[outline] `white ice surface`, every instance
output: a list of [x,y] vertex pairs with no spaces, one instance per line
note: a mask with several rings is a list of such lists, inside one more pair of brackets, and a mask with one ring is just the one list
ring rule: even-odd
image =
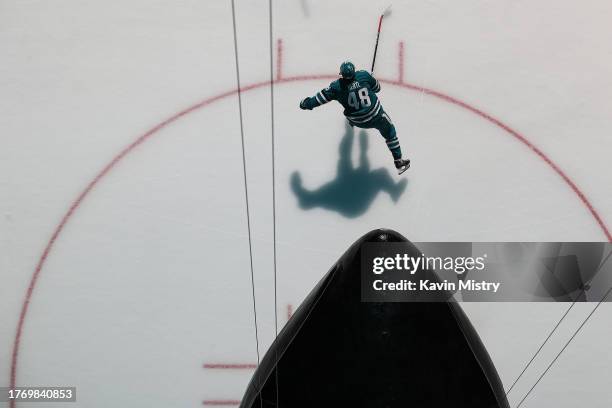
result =
[[[229,96],[180,118],[158,132],[120,161],[84,199],[55,242],[37,281],[23,330],[17,369],[17,385],[76,385],[79,407],[201,406],[203,400],[240,399],[251,372],[204,370],[204,362],[256,362],[237,97]],[[15,331],[26,290],[43,250],[61,219],[84,188],[124,147],[164,120],[202,100],[236,88],[230,1],[54,1],[2,1],[0,12],[0,385],[8,385]],[[471,112],[428,95],[383,83],[382,103],[395,122],[404,152],[413,159],[406,190],[396,204],[384,192],[377,195],[365,213],[353,219],[326,209],[301,210],[289,185],[291,172],[300,171],[305,188],[314,189],[334,178],[344,124],[338,105],[303,113],[297,107],[299,100],[327,85],[327,79],[281,83],[275,86],[278,306],[282,325],[288,303],[295,308],[337,258],[360,235],[376,227],[392,227],[414,241],[472,240],[487,241],[599,241],[607,239],[581,200],[549,166],[507,132]],[[551,0],[500,2],[470,0],[461,2],[415,1],[398,3],[384,24],[376,71],[379,79],[398,79],[397,42],[405,41],[405,81],[453,96],[501,120],[546,153],[580,188],[608,226],[612,221],[611,125],[612,53],[609,43],[612,6],[606,1],[556,2]],[[274,39],[283,38],[283,76],[334,74],[340,61],[350,57],[360,68],[369,66],[377,15],[387,3],[346,1],[322,2],[303,0],[274,2]],[[243,93],[244,122],[261,354],[273,339],[270,88],[265,86]],[[527,407],[611,406],[610,306],[603,304],[523,405]],[[508,387],[563,312],[565,304],[464,304]],[[268,2],[237,0],[239,59],[243,87],[269,79]],[[592,308],[593,304],[577,306],[531,371],[510,395],[514,406]],[[379,135],[368,130],[370,167],[391,169],[388,151]]]

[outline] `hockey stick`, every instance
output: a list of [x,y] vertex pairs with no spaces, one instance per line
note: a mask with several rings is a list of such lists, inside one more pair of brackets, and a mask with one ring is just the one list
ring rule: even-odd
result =
[[391,13],[390,8],[391,10],[391,5],[389,5],[383,12],[380,16],[379,18],[378,25],[376,42],[375,47],[372,64],[371,71],[371,73],[373,73],[377,54],[377,52],[379,41],[381,30],[383,18]]

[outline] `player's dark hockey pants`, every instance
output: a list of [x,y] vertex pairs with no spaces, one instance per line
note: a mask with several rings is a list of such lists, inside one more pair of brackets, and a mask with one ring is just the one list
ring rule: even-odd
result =
[[385,139],[386,143],[395,160],[402,158],[402,154],[399,141],[396,135],[396,129],[388,115],[387,115],[381,107],[379,114],[371,120],[365,123],[356,123],[349,121],[352,126],[369,129],[374,128],[378,130]]

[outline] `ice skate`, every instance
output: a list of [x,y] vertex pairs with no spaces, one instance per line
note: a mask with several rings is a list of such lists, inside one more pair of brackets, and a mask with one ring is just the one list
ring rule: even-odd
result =
[[408,159],[399,159],[394,161],[394,163],[399,175],[400,175],[410,168],[410,160]]

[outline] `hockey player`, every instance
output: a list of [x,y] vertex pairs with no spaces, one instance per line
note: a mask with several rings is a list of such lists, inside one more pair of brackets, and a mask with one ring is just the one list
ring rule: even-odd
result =
[[399,141],[397,137],[395,128],[389,117],[385,112],[376,94],[380,89],[380,83],[369,73],[362,70],[356,72],[353,62],[345,61],[340,66],[339,79],[332,82],[329,87],[325,88],[312,97],[307,97],[300,102],[300,108],[310,110],[334,100],[338,101],[344,108],[344,114],[351,126],[356,126],[360,128],[376,128],[385,139],[387,145],[393,156],[396,169],[400,175],[410,167],[410,159],[403,159]]

